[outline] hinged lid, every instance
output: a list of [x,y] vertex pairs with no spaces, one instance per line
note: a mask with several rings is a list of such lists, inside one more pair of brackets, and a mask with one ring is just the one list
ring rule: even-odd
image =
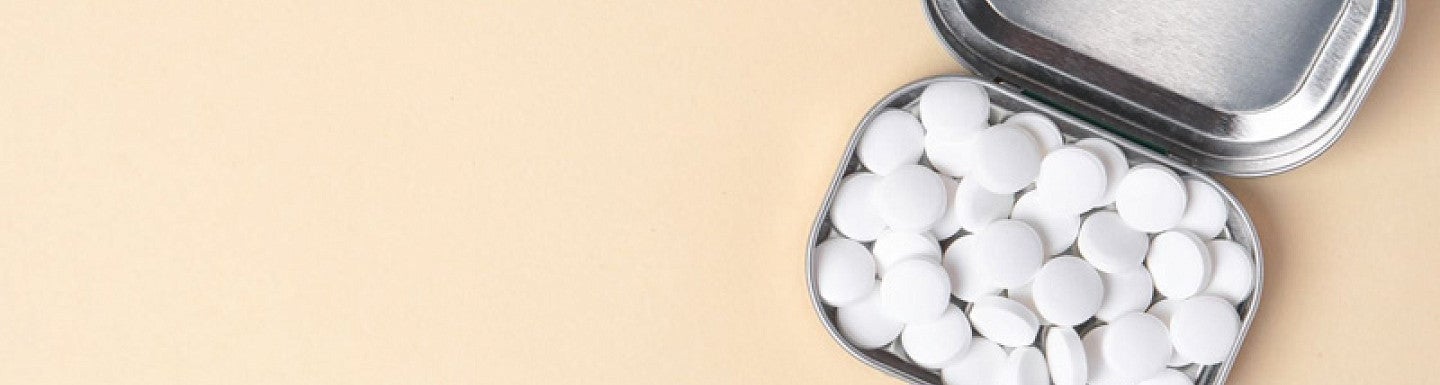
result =
[[953,54],[978,75],[1011,83],[1033,96],[1208,171],[1237,176],[1259,176],[1283,172],[1311,160],[1330,146],[1347,125],[1392,49],[1401,25],[1404,0],[1217,0],[1193,1],[1117,0],[925,0],[934,29]]

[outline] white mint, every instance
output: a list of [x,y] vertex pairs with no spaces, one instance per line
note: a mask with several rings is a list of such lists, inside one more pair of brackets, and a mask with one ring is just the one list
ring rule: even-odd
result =
[[1035,112],[1021,112],[1010,116],[1004,121],[1004,125],[1018,127],[1023,129],[1032,136],[1041,147],[1043,151],[1051,151],[1056,149],[1063,145],[1063,137],[1055,123],[1043,115]]
[[1033,342],[1038,332],[1039,324],[1038,318],[1022,304],[1011,299],[997,296],[982,297],[974,302],[970,315],[971,323],[975,330],[987,338],[1003,346],[1010,347],[1028,346]]
[[1038,234],[1028,225],[1020,221],[1007,219],[993,222],[974,235],[973,245],[978,268],[990,285],[1008,289],[1020,286],[1028,282],[1039,269],[1044,258],[1044,249]]
[[1163,299],[1154,303],[1146,312],[1157,317],[1157,318],[1168,325],[1170,319],[1173,314],[1176,304],[1183,302],[1183,299]]
[[951,294],[962,300],[972,302],[981,297],[998,294],[1002,289],[991,284],[980,271],[973,245],[974,236],[967,236],[955,239],[945,251],[942,264],[950,278],[951,287]]
[[1115,380],[1115,376],[1112,369],[1108,365],[1104,355],[1103,345],[1108,325],[1101,325],[1092,329],[1085,334],[1082,339],[1082,346],[1087,360],[1086,361],[1088,383],[1093,384],[1108,383]]
[[917,257],[929,259],[938,264],[941,259],[941,249],[939,243],[928,233],[916,233],[892,230],[888,230],[881,235],[872,246],[872,252],[876,261],[877,273],[883,275],[888,267],[904,259]]
[[916,232],[926,231],[945,213],[947,206],[947,194],[942,178],[924,166],[914,165],[905,165],[884,176],[875,188],[873,197],[875,206],[884,223],[895,229]]
[[1143,269],[1134,269],[1119,273],[1102,273],[1101,277],[1104,288],[1102,303],[1095,317],[1108,323],[1127,313],[1142,311],[1151,303],[1154,287],[1149,273]]
[[1015,200],[1013,194],[998,194],[991,192],[979,185],[975,178],[966,178],[959,181],[953,199],[950,203],[950,210],[963,229],[975,233],[980,231],[992,222],[1007,217],[1011,213]]
[[1004,126],[996,126],[985,130],[977,135],[973,146],[974,154],[974,162],[968,176],[978,180],[981,186],[995,193],[1008,194],[1017,192],[1032,183],[1038,175],[1043,154],[1033,138],[1022,129]]
[[1249,253],[1242,245],[1230,240],[1211,240],[1207,245],[1212,258],[1213,270],[1211,279],[1207,287],[1202,291],[1206,294],[1217,296],[1228,301],[1233,305],[1237,305],[1249,297],[1253,289],[1255,276],[1253,261]]
[[967,175],[972,166],[974,153],[972,147],[975,142],[973,134],[963,138],[959,138],[941,133],[928,132],[924,140],[925,157],[938,172],[953,177],[959,178]]
[[1146,379],[1164,369],[1171,352],[1171,341],[1166,325],[1152,315],[1144,313],[1130,313],[1116,319],[1108,325],[1106,333],[1100,347],[1107,366],[1112,369],[1117,377],[1123,379]]
[[1041,317],[1052,324],[1064,326],[1075,326],[1087,320],[1097,312],[1103,299],[1103,285],[1098,272],[1082,259],[1071,256],[1061,256],[1053,259],[1046,263],[1035,276],[1031,289],[1035,308]]
[[1196,179],[1186,179],[1185,183],[1187,192],[1187,206],[1176,228],[1188,230],[1205,239],[1212,239],[1219,235],[1224,228],[1227,220],[1229,210],[1224,198],[1214,186]]
[[[1028,284],[1006,290],[1006,297],[1020,303],[1033,313],[1038,314],[1035,303],[1031,284]],[[1042,323],[1045,320],[1041,319]]]
[[1183,181],[1169,168],[1157,164],[1150,163],[1133,166],[1122,180],[1116,193],[1116,208],[1126,224],[1138,230],[1154,233],[1170,229],[1178,224],[1186,208],[1187,192]]
[[990,114],[990,104],[988,96],[982,85],[969,82],[945,81],[930,84],[920,95],[917,110],[920,120],[928,133],[963,139],[976,133],[985,128]]
[[995,343],[983,337],[973,337],[968,349],[956,362],[944,368],[941,372],[942,379],[945,385],[995,385],[1000,368],[1008,358],[1004,349]]
[[871,173],[862,173],[850,174],[844,178],[839,185],[833,199],[829,215],[833,226],[836,230],[847,237],[862,242],[873,241],[880,235],[885,228],[885,223],[874,206],[872,196],[875,188],[880,182],[882,177]]
[[1068,327],[1053,327],[1047,332],[1045,340],[1045,354],[1051,379],[1055,385],[1084,385],[1088,379],[1087,361],[1083,344],[1078,334],[1072,329]]
[[955,210],[954,199],[958,189],[958,183],[955,179],[947,177],[942,177],[946,190],[947,202],[951,202],[947,207],[946,213],[931,226],[930,233],[937,239],[947,239],[956,235],[962,227],[960,219]]
[[896,109],[887,109],[877,114],[865,130],[856,150],[858,157],[865,168],[879,175],[886,175],[900,166],[918,163],[924,151],[923,146],[925,133],[919,121],[909,113]]
[[1234,345],[1239,334],[1240,322],[1239,316],[1235,309],[1226,301],[1217,297],[1205,296],[1198,296],[1186,300],[1176,305],[1170,320],[1170,337],[1176,352],[1186,359],[1201,365],[1219,364],[1227,358]]
[[949,304],[948,300],[951,287],[947,276],[941,266],[927,259],[919,258],[910,258],[889,267],[880,284],[881,311],[893,320],[907,324],[933,320],[939,317]]
[[1105,166],[1099,158],[1091,152],[1081,148],[1072,146],[1065,146],[1056,149],[1044,157],[1036,181],[1036,194],[1044,198],[1050,208],[1068,214],[1078,215],[1100,204],[1108,187],[1108,181]]
[[1173,369],[1164,369],[1159,374],[1141,382],[1137,385],[1193,385],[1192,380],[1185,374]]
[[1041,352],[1035,347],[1026,346],[1014,349],[1009,355],[1006,361],[1001,367],[996,383],[1000,385],[1048,385],[1050,381],[1048,370],[1045,359]]
[[842,238],[832,238],[816,246],[813,252],[814,258],[817,289],[822,300],[829,305],[841,307],[858,301],[873,290],[875,277],[875,263],[868,250],[857,242]]
[[906,325],[901,335],[901,346],[909,358],[916,364],[929,369],[938,370],[960,358],[972,341],[971,327],[965,314],[958,308],[951,304],[937,320]]
[[[1175,306],[1183,300],[1176,299],[1166,299],[1157,302],[1150,307],[1146,312],[1154,316],[1168,326],[1173,315]],[[1187,359],[1182,357],[1172,349],[1172,353],[1167,363],[1168,367],[1179,367],[1191,364]]]
[[1106,192],[1101,200],[1097,202],[1097,206],[1107,205],[1115,201],[1115,193],[1120,182],[1129,169],[1128,161],[1124,152],[1115,144],[1101,138],[1087,138],[1074,142],[1075,146],[1089,150],[1100,159],[1105,166],[1108,183]]
[[1199,293],[1210,281],[1212,265],[1208,246],[1196,236],[1184,230],[1171,230],[1158,234],[1153,238],[1147,255],[1146,266],[1150,273],[1157,291],[1167,298],[1184,299]]
[[1037,194],[1032,192],[1021,196],[1015,203],[1011,213],[1011,218],[1022,221],[1032,226],[1040,236],[1044,245],[1046,255],[1055,255],[1063,252],[1068,249],[1074,244],[1080,228],[1081,220],[1079,216],[1064,213],[1058,210],[1049,209]]
[[1077,243],[1081,256],[1085,258],[1095,267],[1102,272],[1113,273],[1137,269],[1143,261],[1149,248],[1149,240],[1146,234],[1131,228],[1125,224],[1118,214],[1111,211],[1099,211],[1089,215],[1080,227]]
[[876,349],[891,343],[901,334],[904,324],[893,320],[883,314],[880,307],[880,295],[877,289],[858,302],[838,309],[836,325],[842,335],[845,339],[861,349]]

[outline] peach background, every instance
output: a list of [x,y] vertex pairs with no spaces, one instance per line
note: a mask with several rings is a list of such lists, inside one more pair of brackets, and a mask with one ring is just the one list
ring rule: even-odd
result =
[[[570,382],[672,384],[797,383],[878,384],[895,382],[844,354],[825,334],[810,307],[803,275],[807,232],[853,124],[878,97],[913,78],[958,71],[912,2],[767,1],[534,3],[514,1],[110,2],[8,1],[0,10],[0,384],[369,384]],[[1440,102],[1440,2],[1411,1],[1406,33],[1391,63],[1346,136],[1321,159],[1284,176],[1227,181],[1257,219],[1267,255],[1265,301],[1232,383],[1433,383],[1432,359],[1440,354],[1439,258]]]

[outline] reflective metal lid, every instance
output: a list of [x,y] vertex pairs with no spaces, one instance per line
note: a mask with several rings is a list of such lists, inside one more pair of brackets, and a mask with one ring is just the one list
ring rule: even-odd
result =
[[1259,176],[1283,172],[1307,162],[1328,148],[1348,124],[1392,49],[1401,27],[1404,0],[1217,0],[1195,1],[1111,0],[926,0],[927,12],[938,35],[957,58],[978,75],[1015,86],[1030,95],[1205,170],[1233,176]]

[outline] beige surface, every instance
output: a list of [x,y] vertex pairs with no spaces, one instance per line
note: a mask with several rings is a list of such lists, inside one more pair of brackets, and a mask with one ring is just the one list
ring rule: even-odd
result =
[[[854,122],[881,95],[911,79],[959,70],[933,38],[914,2],[618,2],[560,6],[516,2],[214,2],[94,2],[11,1],[0,4],[0,240],[0,384],[374,384],[554,382],[688,384],[775,383],[894,384],[845,354],[825,335],[810,307],[802,272],[807,231]],[[1434,383],[1433,358],[1440,354],[1440,272],[1439,129],[1440,5],[1412,0],[1405,38],[1350,132],[1324,158],[1285,176],[1229,182],[1257,220],[1267,253],[1265,301],[1232,383]]]

